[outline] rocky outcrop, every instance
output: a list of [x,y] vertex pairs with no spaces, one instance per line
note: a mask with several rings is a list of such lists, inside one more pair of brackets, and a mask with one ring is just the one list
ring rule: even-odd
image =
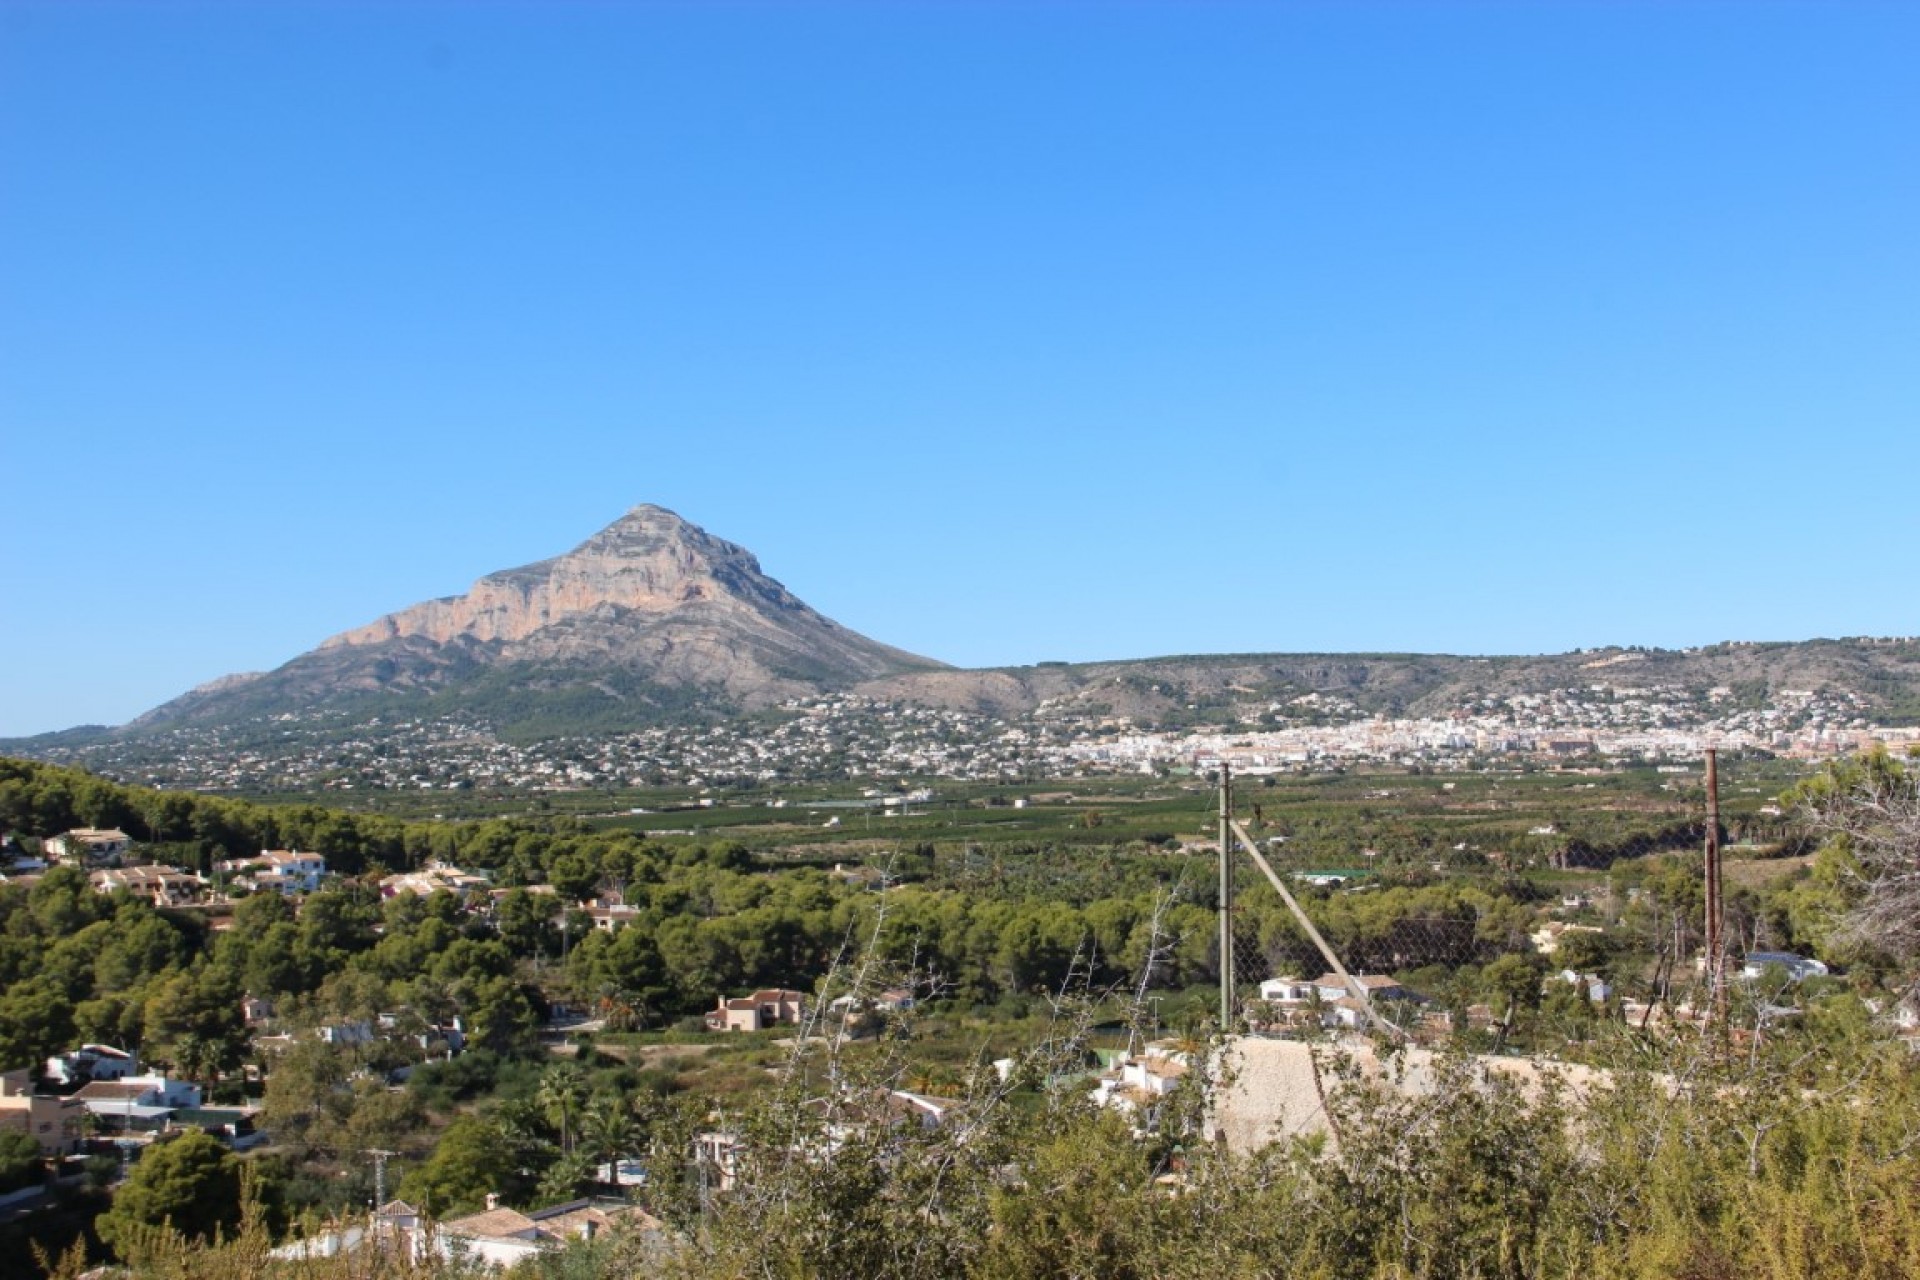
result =
[[463,595],[428,601],[340,634],[277,670],[224,687],[217,681],[140,718],[141,728],[189,719],[198,723],[331,706],[432,698],[437,708],[547,720],[584,715],[600,729],[621,721],[643,724],[665,707],[730,711],[769,705],[782,699],[904,673],[942,670],[942,664],[873,641],[822,616],[765,573],[748,550],[711,535],[661,507],[642,505],[563,556],[485,576]]
[[[743,548],[713,536],[659,506],[642,505],[564,556],[484,576],[465,595],[428,601],[329,639],[321,647],[373,645],[416,636],[440,645],[461,638],[483,643],[522,644],[553,627],[596,617],[611,620],[623,611],[659,617],[708,605],[719,612],[749,618],[786,618],[804,630],[826,621],[762,571],[755,557]],[[889,666],[875,655],[870,658],[875,673]]]

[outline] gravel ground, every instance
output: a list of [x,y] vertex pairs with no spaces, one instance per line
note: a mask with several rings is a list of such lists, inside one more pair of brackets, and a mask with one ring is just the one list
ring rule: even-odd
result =
[[[1225,1086],[1218,1090],[1214,1126],[1233,1152],[1244,1154],[1295,1135],[1323,1134],[1334,1140],[1322,1096],[1337,1087],[1340,1070],[1358,1070],[1370,1079],[1387,1079],[1409,1095],[1432,1096],[1437,1078],[1435,1053],[1422,1049],[1405,1049],[1384,1065],[1371,1044],[1363,1040],[1314,1044],[1290,1040],[1242,1037],[1231,1040],[1224,1051]],[[1484,1069],[1514,1081],[1529,1095],[1540,1089],[1547,1072],[1556,1075],[1577,1093],[1606,1085],[1608,1073],[1588,1067],[1507,1057],[1482,1057],[1476,1060]]]

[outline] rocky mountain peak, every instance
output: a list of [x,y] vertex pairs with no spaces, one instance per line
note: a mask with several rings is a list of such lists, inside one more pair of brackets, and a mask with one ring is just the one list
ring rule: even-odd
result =
[[137,727],[291,714],[330,707],[430,707],[503,722],[536,723],[556,731],[641,725],[665,715],[722,714],[900,673],[943,669],[942,664],[878,643],[820,615],[763,572],[754,555],[657,506],[643,504],[561,556],[486,575],[463,595],[430,600],[342,633],[268,674],[196,690],[142,717]]
[[667,553],[689,561],[722,561],[743,563],[755,572],[760,571],[756,558],[744,548],[713,536],[666,508],[644,503],[635,507],[568,553],[544,564],[601,557],[635,559]]
[[715,537],[663,507],[641,505],[562,556],[485,576],[465,595],[428,601],[329,639],[321,648],[372,645],[416,637],[441,645],[461,638],[483,644],[518,644],[577,619],[613,610],[663,616],[697,605],[779,614],[807,610],[805,605],[762,572],[756,558],[740,546]]

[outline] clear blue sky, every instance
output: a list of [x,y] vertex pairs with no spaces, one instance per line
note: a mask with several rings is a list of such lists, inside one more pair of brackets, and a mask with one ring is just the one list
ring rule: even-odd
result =
[[639,502],[656,502],[756,552],[767,570],[825,613],[878,639],[966,666],[1267,649],[1549,652],[1584,646],[1920,632],[1920,74],[1920,6],[1909,4],[1200,4],[6,3],[0,6],[0,599],[0,735],[123,721],[210,677],[277,666],[333,633],[574,545]]

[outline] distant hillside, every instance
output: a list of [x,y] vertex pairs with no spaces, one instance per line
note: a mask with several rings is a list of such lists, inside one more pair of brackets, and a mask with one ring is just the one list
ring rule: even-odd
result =
[[864,683],[859,691],[878,698],[1007,715],[1046,713],[1113,716],[1163,726],[1244,721],[1249,708],[1265,703],[1288,703],[1312,693],[1368,713],[1387,716],[1445,715],[1486,699],[1596,685],[1624,688],[1676,687],[1695,697],[1723,687],[1731,698],[1756,706],[1769,704],[1788,691],[1853,693],[1880,724],[1920,724],[1920,640],[1907,638],[1723,644],[1688,650],[1605,649],[1558,655],[1485,657],[1394,654],[1292,654],[1183,656],[1088,664],[1050,664],[993,670],[908,673]]

